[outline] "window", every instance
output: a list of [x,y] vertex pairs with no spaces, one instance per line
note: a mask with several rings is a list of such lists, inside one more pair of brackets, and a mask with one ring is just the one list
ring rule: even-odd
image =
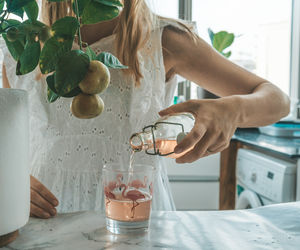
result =
[[289,94],[290,90],[290,59],[291,55],[290,51],[291,37],[292,0],[229,0],[193,0],[192,11],[192,19],[197,22],[199,35],[209,43],[210,42],[207,30],[209,27],[215,32],[223,30],[233,33],[237,36],[233,44],[230,48],[232,55],[229,59],[250,71],[274,83],[286,93]]
[[147,3],[151,10],[155,13],[162,16],[172,18],[178,18],[179,9],[178,4],[178,0],[162,0],[164,1],[158,0],[146,0]]

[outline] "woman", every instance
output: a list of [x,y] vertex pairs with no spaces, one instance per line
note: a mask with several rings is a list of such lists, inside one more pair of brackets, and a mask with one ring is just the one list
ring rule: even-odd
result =
[[[46,103],[46,79],[35,80],[37,72],[21,77],[15,76],[15,63],[6,51],[4,61],[7,77],[4,70],[4,85],[16,88],[23,88],[29,91],[30,105],[31,149],[31,172],[33,176],[31,184],[32,190],[31,212],[33,216],[48,218],[56,214],[56,205],[60,202],[58,210],[62,212],[97,209],[103,208],[101,185],[99,181],[102,167],[105,163],[117,161],[129,162],[128,140],[131,134],[140,130],[145,126],[153,123],[159,116],[179,112],[191,112],[196,118],[195,127],[176,148],[174,152],[179,153],[195,145],[192,151],[177,159],[178,163],[191,162],[208,155],[219,152],[226,148],[232,135],[237,127],[263,126],[277,121],[289,113],[289,98],[271,83],[243,69],[227,60],[184,26],[175,21],[156,17],[151,13],[144,0],[125,0],[123,9],[119,17],[107,22],[82,27],[82,37],[96,52],[107,51],[117,55],[124,64],[129,66],[130,70],[125,74],[119,70],[111,70],[111,85],[101,96],[106,105],[105,112],[98,118],[90,120],[80,120],[73,117],[69,109],[71,100],[63,98],[53,104]],[[135,161],[156,165],[160,169],[153,200],[153,209],[174,210],[175,206],[172,199],[165,168],[160,158],[138,153]],[[175,74],[181,75],[222,98],[212,100],[193,100],[170,107],[176,85]],[[49,3],[45,1],[43,9],[50,24],[66,14],[70,14],[67,4]],[[46,185],[51,191],[47,190]]]

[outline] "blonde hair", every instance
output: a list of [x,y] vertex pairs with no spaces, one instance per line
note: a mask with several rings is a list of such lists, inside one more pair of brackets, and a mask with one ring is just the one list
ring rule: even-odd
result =
[[[119,21],[114,31],[116,35],[115,48],[116,48],[117,56],[121,62],[129,67],[123,72],[131,74],[135,77],[136,86],[140,86],[140,82],[143,77],[138,58],[138,51],[144,46],[150,35],[151,30],[157,25],[158,19],[162,18],[155,15],[151,11],[144,0],[123,0],[124,7],[119,17]],[[46,24],[51,25],[57,20],[65,16],[74,16],[72,9],[72,0],[61,2],[49,2],[46,0],[42,0],[42,16],[43,20]],[[179,23],[189,36],[195,37],[188,27],[181,23]]]
[[72,16],[74,15],[72,11],[72,0],[65,1],[61,2],[50,2],[47,0],[42,0],[42,13],[41,11],[42,20],[44,23],[50,26],[57,20],[66,16]]

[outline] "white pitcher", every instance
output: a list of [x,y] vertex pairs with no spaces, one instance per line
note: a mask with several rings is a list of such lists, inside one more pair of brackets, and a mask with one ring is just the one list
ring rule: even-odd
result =
[[28,104],[28,96],[26,91],[15,89],[0,89],[0,237],[11,233],[22,227],[28,222],[30,210],[30,189],[29,166],[29,127]]

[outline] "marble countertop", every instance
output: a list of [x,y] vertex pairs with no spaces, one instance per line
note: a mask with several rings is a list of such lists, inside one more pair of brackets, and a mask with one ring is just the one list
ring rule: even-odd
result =
[[104,214],[100,212],[82,212],[66,214],[61,214],[54,218],[48,220],[30,219],[29,223],[20,231],[20,235],[15,242],[1,249],[6,250],[52,249],[59,250],[114,249],[205,249],[228,249],[232,250],[239,249],[247,250],[254,249],[299,249],[300,243],[300,202],[279,204],[248,210],[224,211],[166,212],[153,212],[149,232],[143,234],[129,235],[115,235],[106,231]]
[[237,140],[242,142],[248,144],[259,147],[266,150],[282,154],[282,155],[293,158],[297,158],[300,157],[300,138],[291,138],[277,137],[261,134],[258,129],[252,128],[254,129],[238,129],[232,138],[233,140]]

